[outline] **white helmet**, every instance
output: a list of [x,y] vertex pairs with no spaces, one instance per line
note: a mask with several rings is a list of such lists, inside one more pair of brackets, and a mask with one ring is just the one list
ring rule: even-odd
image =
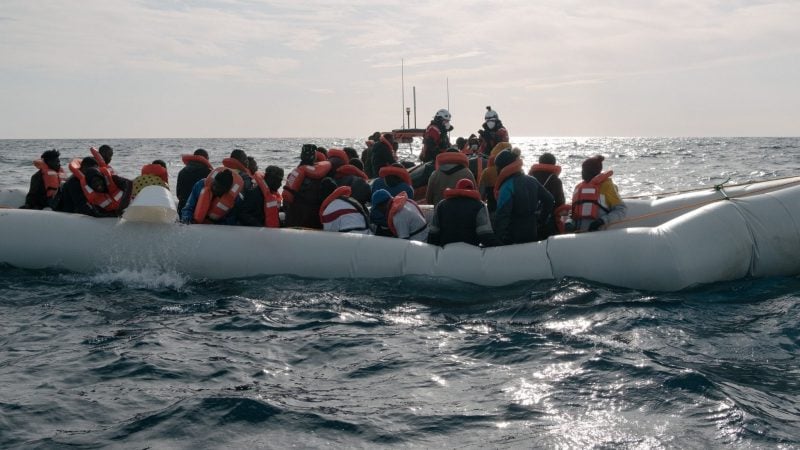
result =
[[439,118],[443,120],[444,121],[449,121],[451,120],[451,116],[450,112],[446,109],[441,109],[436,112],[435,117],[435,118]]
[[499,120],[499,116],[498,116],[497,112],[491,109],[491,106],[486,106],[487,111],[485,114],[485,121],[492,120]]

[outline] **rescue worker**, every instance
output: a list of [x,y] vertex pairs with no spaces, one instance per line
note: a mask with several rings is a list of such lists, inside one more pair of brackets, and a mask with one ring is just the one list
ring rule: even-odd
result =
[[428,243],[441,246],[455,242],[463,242],[476,246],[480,244],[485,247],[493,246],[500,244],[494,234],[486,205],[481,200],[473,180],[467,178],[463,178],[457,182],[455,188],[447,188],[444,193],[444,199],[436,205],[431,222],[429,226]]
[[[372,210],[375,210],[375,215],[371,210],[370,217],[383,217],[391,236],[403,239],[425,242],[428,235],[428,228],[426,220],[418,205],[403,192],[393,197],[385,190],[379,190],[372,195]],[[381,230],[381,235],[386,235],[385,230]]]
[[604,157],[600,155],[595,155],[585,160],[582,164],[582,182],[577,185],[573,193],[572,201],[571,222],[567,223],[567,231],[597,231],[610,224],[621,220],[625,217],[627,209],[626,205],[619,195],[617,187],[610,178],[614,171],[602,172]]
[[61,187],[67,179],[67,174],[61,166],[60,159],[60,151],[53,149],[45,151],[41,154],[40,159],[33,162],[34,166],[39,170],[31,176],[29,190],[26,196],[22,209],[35,209],[40,210],[46,208],[54,209],[59,200]]
[[350,186],[337,186],[337,182],[328,176],[321,181],[321,191],[325,198],[320,208],[320,219],[324,231],[364,234],[370,234],[368,214],[360,202],[349,195],[352,191]]
[[554,202],[552,195],[534,178],[523,173],[519,149],[507,150],[500,151],[495,160],[495,164],[499,172],[494,193],[497,200],[497,207],[494,227],[496,236],[504,245],[529,242],[539,240],[537,233],[539,225],[547,222],[552,214]]
[[221,167],[214,170],[203,180],[198,181],[195,185],[185,207],[181,210],[180,215],[181,222],[186,223],[236,225],[236,209],[241,203],[243,199],[243,187],[244,183],[241,177],[231,169]]
[[454,188],[459,180],[465,178],[470,180],[475,184],[475,179],[469,168],[468,158],[456,148],[450,148],[447,152],[439,154],[436,158],[435,169],[428,179],[425,200],[430,205],[437,205],[444,197],[444,193],[447,188]]
[[424,133],[423,138],[423,146],[419,158],[424,163],[435,160],[436,156],[450,147],[450,144],[448,132],[454,128],[450,125],[451,115],[447,109],[439,109],[436,113]]
[[169,190],[167,166],[163,160],[155,160],[150,164],[144,165],[141,169],[141,175],[136,178],[132,181],[132,186],[133,184],[131,199],[135,198],[141,190],[145,187],[153,185],[161,186]]
[[[550,192],[554,199],[554,209],[556,210],[560,207],[565,204],[565,198],[562,181],[559,177],[561,170],[561,166],[557,165],[555,156],[550,153],[543,153],[538,160],[538,164],[531,165],[528,174],[535,178]],[[551,235],[557,234],[555,220],[558,220],[554,213],[553,217],[554,221],[547,223],[538,230],[538,235],[540,239],[544,239]]]
[[491,106],[486,107],[485,119],[481,130],[478,131],[480,137],[479,153],[483,154],[495,148],[499,142],[509,142],[509,134],[499,117],[498,113],[491,108]]
[[178,211],[182,210],[194,187],[195,183],[206,178],[213,169],[207,151],[203,149],[196,149],[192,155],[182,155],[182,160],[185,165],[179,172],[177,178],[176,193],[178,200]]
[[300,163],[287,177],[283,192],[283,197],[287,227],[300,227],[322,229],[322,225],[319,219],[319,209],[324,199],[320,196],[320,185],[322,178],[328,175],[331,169],[331,161],[323,161],[317,162],[317,153],[315,144],[304,144],[301,150]]

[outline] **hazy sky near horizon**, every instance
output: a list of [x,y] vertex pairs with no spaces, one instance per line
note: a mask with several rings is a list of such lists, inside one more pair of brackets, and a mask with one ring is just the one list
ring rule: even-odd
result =
[[456,137],[479,130],[486,105],[493,105],[513,136],[799,136],[800,124],[800,0],[608,0],[435,1],[391,0],[307,1],[209,0],[2,0],[0,8],[0,138],[163,137],[357,137],[403,125],[401,64],[404,60],[405,105],[412,107],[412,86],[416,86],[417,126],[425,127],[436,110],[449,104]]

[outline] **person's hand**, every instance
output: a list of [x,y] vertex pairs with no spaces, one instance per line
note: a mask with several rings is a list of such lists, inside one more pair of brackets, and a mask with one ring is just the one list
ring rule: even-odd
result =
[[588,229],[591,232],[599,230],[605,223],[602,219],[595,219],[590,225]]

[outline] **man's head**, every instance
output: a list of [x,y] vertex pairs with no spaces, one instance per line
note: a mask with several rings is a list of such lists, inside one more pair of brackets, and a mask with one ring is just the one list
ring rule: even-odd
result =
[[196,149],[193,154],[196,156],[200,156],[206,159],[207,160],[209,159],[209,155],[207,151],[203,149]]
[[495,159],[495,164],[498,172],[502,171],[505,167],[517,160],[519,158],[520,152],[516,149],[505,149],[498,154]]
[[348,159],[352,159],[354,158],[358,159],[360,156],[359,154],[354,148],[350,147],[344,147],[343,149],[348,156]]
[[239,149],[235,149],[231,152],[230,157],[241,162],[246,167],[248,163],[246,154],[243,150]]
[[586,159],[582,164],[582,179],[587,182],[591,180],[602,172],[603,168],[603,164],[602,163],[605,158],[601,155],[595,155]]
[[249,169],[251,173],[254,173],[258,171],[258,165],[256,161],[253,157],[249,156],[247,158],[247,165],[248,171]]
[[80,169],[85,173],[87,169],[91,168],[95,168],[99,166],[97,162],[93,157],[89,156],[82,158]]
[[219,197],[223,196],[226,192],[230,190],[233,184],[233,176],[230,170],[225,169],[217,173],[211,185],[212,193],[214,197]]
[[316,152],[317,146],[313,144],[304,144],[301,149],[300,160],[301,164],[306,165],[313,165],[316,160]]
[[554,165],[556,164],[556,159],[554,155],[550,153],[543,153],[539,158],[538,162],[541,164],[545,164]]
[[264,180],[270,190],[274,192],[279,189],[283,181],[284,174],[284,170],[277,166],[271,165],[267,166],[264,172]]
[[41,158],[49,168],[55,171],[59,170],[61,166],[60,161],[60,152],[55,149],[45,151],[41,154]]
[[114,152],[112,147],[106,144],[104,144],[99,147],[98,152],[103,157],[104,161],[106,164],[110,164],[113,156]]
[[92,189],[97,192],[104,193],[108,191],[107,186],[105,179],[98,169],[94,167],[92,167],[85,170],[86,183]]

